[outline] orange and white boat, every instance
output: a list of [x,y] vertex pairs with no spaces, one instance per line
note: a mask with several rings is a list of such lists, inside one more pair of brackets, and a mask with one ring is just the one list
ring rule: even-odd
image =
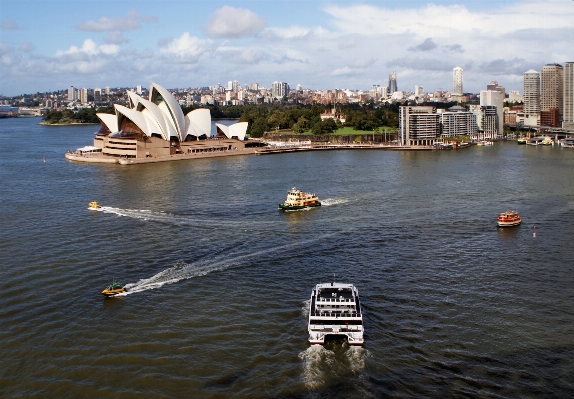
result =
[[508,212],[500,213],[498,216],[497,223],[499,227],[508,227],[517,226],[522,223],[521,222],[521,218],[516,211],[506,211]]

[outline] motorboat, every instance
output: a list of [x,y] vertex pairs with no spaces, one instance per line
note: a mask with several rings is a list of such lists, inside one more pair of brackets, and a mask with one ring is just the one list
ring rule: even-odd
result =
[[88,204],[88,209],[93,210],[97,210],[101,208],[101,207],[97,201],[93,201]]
[[527,144],[528,140],[526,137],[521,137],[517,139],[517,144],[522,145],[523,145]]
[[554,142],[551,137],[547,136],[545,136],[541,142],[540,144],[545,145],[553,145],[554,143]]
[[310,344],[315,345],[324,344],[327,336],[340,336],[346,338],[349,345],[363,345],[364,341],[364,334],[363,319],[358,290],[353,284],[331,282],[327,283],[317,284],[312,290],[310,302],[308,328],[309,337],[308,338]]
[[570,138],[560,139],[560,145],[563,147],[570,148],[574,148],[574,139]]
[[296,210],[308,208],[313,207],[318,207],[322,205],[317,195],[303,192],[294,187],[288,191],[286,200],[283,204],[279,204],[279,208],[285,210]]
[[101,293],[107,297],[111,297],[122,293],[128,292],[127,291],[123,283],[117,282],[115,280],[101,292]]
[[522,223],[521,222],[521,218],[516,211],[509,211],[501,213],[498,216],[497,223],[499,227],[510,227],[517,226]]
[[479,142],[478,141],[477,145],[482,146],[490,146],[494,144],[492,141],[484,140],[483,140]]
[[543,136],[537,136],[529,139],[528,140],[526,144],[529,145],[535,145],[533,146],[541,145],[544,138]]

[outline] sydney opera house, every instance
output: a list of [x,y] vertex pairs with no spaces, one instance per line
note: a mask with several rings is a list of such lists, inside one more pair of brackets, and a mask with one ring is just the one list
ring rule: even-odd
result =
[[248,122],[237,123],[229,126],[216,124],[216,135],[211,138],[211,117],[209,109],[196,109],[184,115],[179,103],[169,91],[157,84],[152,83],[149,92],[149,99],[145,99],[132,91],[128,91],[129,107],[114,104],[115,114],[97,113],[102,126],[95,136],[93,146],[87,146],[66,154],[66,158],[74,161],[121,163],[139,163],[200,157],[244,154],[253,152],[252,148],[246,148],[245,138]]

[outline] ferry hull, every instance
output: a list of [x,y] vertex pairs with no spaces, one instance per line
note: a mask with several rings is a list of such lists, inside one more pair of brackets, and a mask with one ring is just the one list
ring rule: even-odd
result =
[[279,208],[285,210],[297,210],[321,206],[321,204],[322,203],[318,202],[314,204],[312,204],[301,206],[292,206],[283,204],[279,204]]

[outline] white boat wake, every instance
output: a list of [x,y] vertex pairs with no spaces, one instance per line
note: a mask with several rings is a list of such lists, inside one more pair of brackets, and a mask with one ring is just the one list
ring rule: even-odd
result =
[[213,260],[201,261],[188,264],[188,263],[181,261],[169,268],[164,270],[149,278],[140,280],[135,283],[131,283],[124,285],[128,291],[115,296],[124,296],[152,289],[160,288],[164,285],[171,284],[187,279],[208,274],[208,273],[238,266],[247,266],[246,260],[266,254],[284,252],[289,250],[295,247],[298,248],[306,247],[316,241],[341,233],[341,232],[325,234],[312,239],[301,240],[295,242],[244,254],[232,257],[223,258],[222,256]]
[[324,206],[330,206],[342,204],[349,202],[349,199],[339,198],[327,198],[323,200],[321,200],[321,205]]
[[307,388],[312,390],[320,388],[331,381],[357,374],[361,372],[365,369],[365,361],[370,356],[368,351],[361,347],[344,345],[334,350],[327,349],[322,345],[312,345],[298,356],[303,362],[303,369],[302,378],[303,382]]

